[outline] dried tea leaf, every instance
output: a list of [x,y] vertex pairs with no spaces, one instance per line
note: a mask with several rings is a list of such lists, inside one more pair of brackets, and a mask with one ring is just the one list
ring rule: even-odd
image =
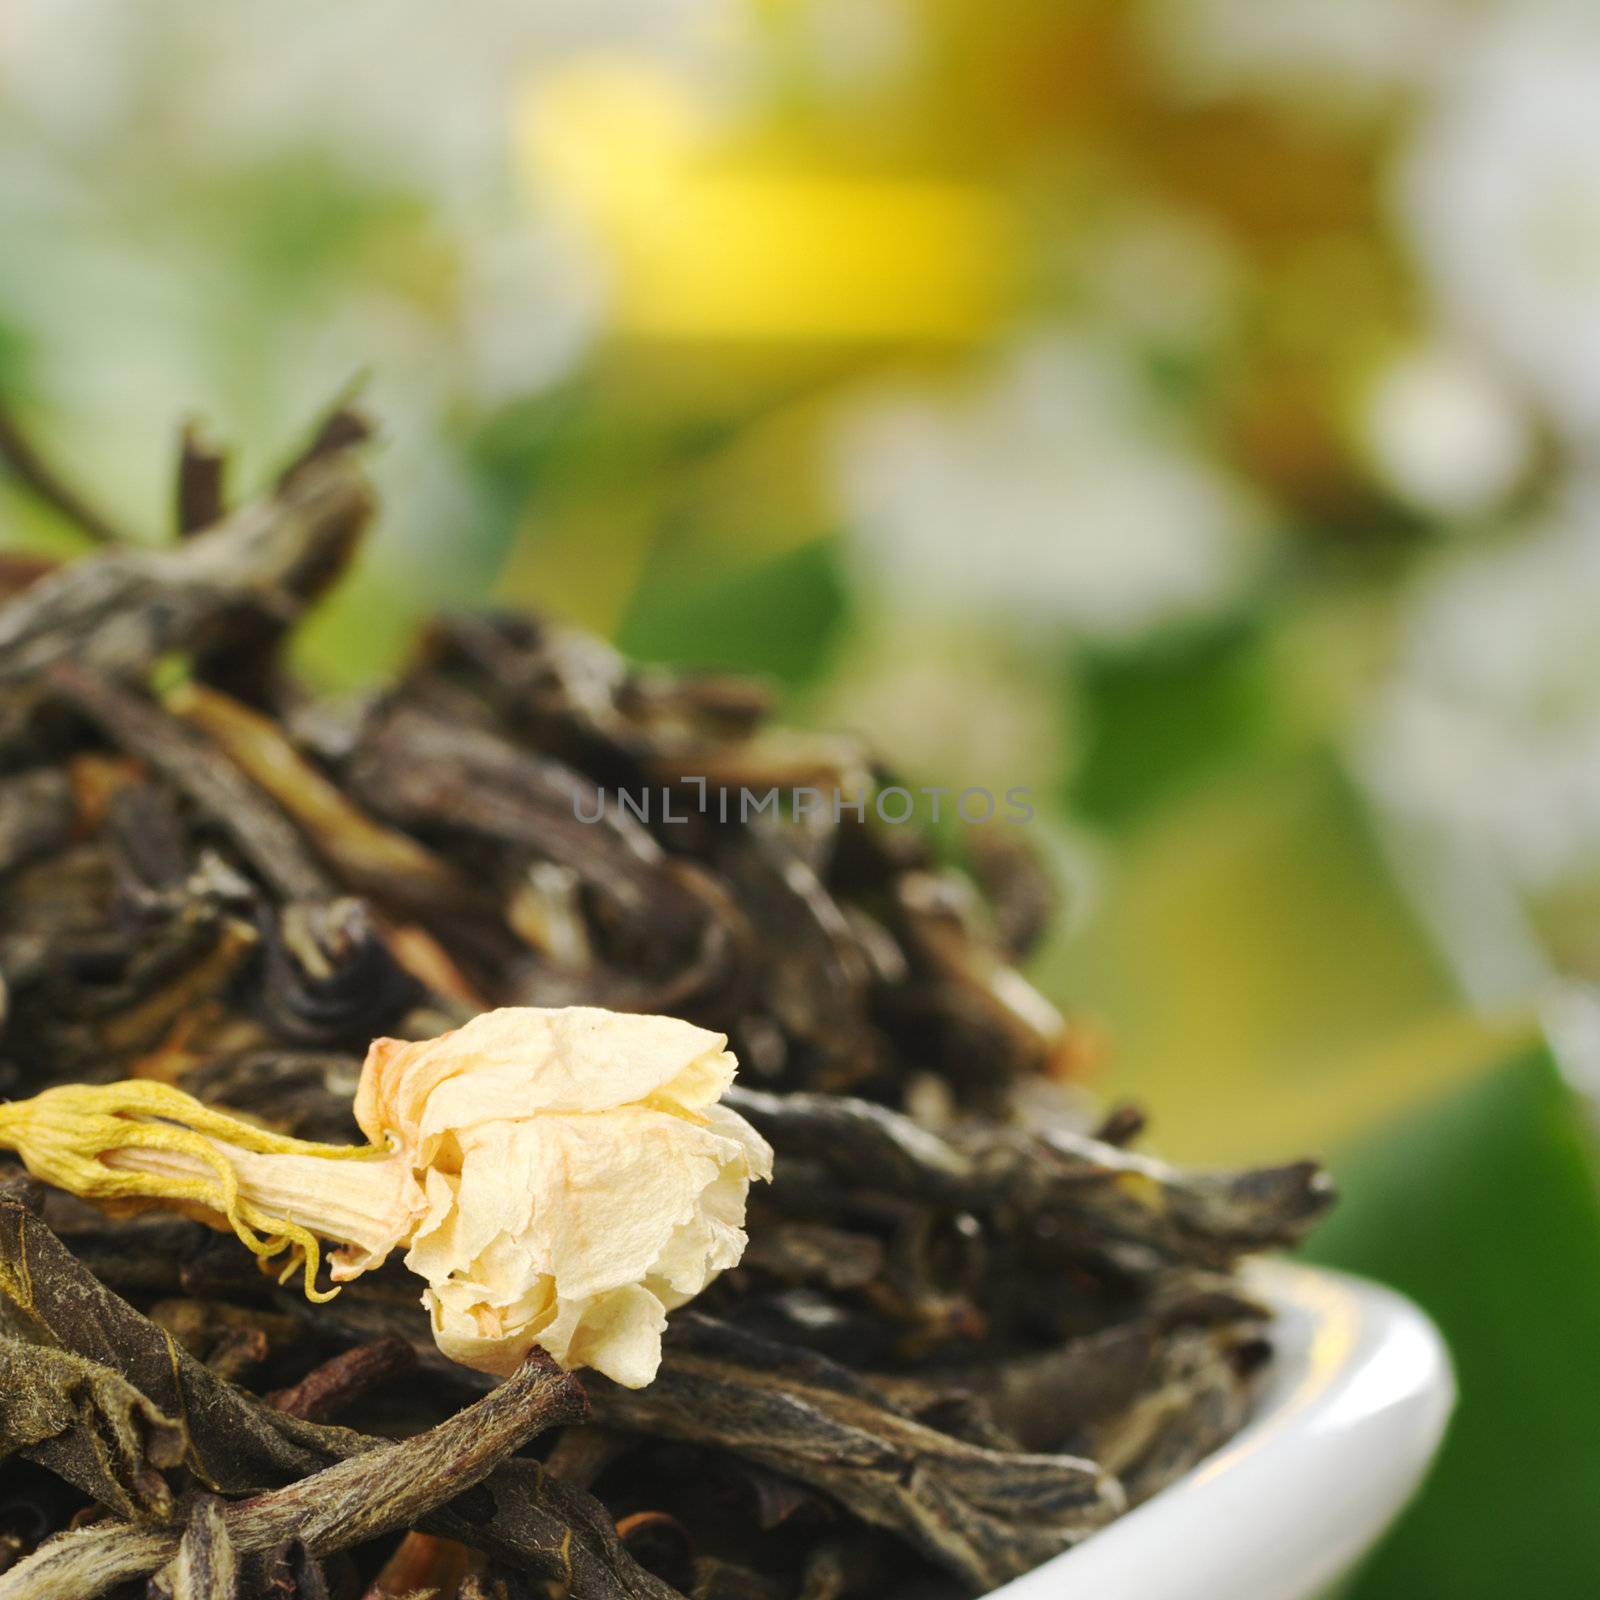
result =
[[1244,1253],[1295,1244],[1333,1201],[1331,1183],[1313,1162],[1242,1172],[1189,1171],[1088,1138],[1054,1130],[1039,1133],[978,1123],[946,1139],[884,1106],[842,1096],[810,1094],[775,1095],[735,1086],[726,1097],[781,1153],[818,1160],[844,1180],[977,1212],[1002,1206],[1026,1217],[1055,1217],[1073,1225],[1085,1243],[1102,1249],[1132,1246],[1162,1262],[1228,1266]]
[[[162,1410],[186,1418],[189,1435],[188,1467],[203,1481],[232,1495],[253,1493],[316,1473],[325,1465],[389,1448],[386,1442],[346,1429],[305,1422],[270,1409],[217,1378],[74,1260],[46,1226],[18,1203],[0,1196],[0,1288],[35,1337],[54,1339],[118,1370]],[[468,1543],[524,1572],[573,1584],[573,1594],[603,1600],[670,1600],[670,1591],[633,1563],[617,1542],[611,1520],[597,1503],[550,1478],[535,1461],[507,1460],[457,1506],[444,1505],[417,1519],[425,1530]],[[11,1576],[0,1577],[0,1595],[82,1600],[125,1579],[153,1571],[171,1557],[174,1547],[127,1536],[107,1542],[104,1530],[94,1527],[75,1534],[71,1556],[39,1572],[40,1589],[7,1589]],[[350,1527],[359,1525],[362,1506],[345,1497]],[[280,1541],[269,1525],[252,1551]],[[389,1495],[390,1481],[377,1473],[373,1494]],[[462,1487],[451,1455],[450,1491]],[[542,1425],[573,1420],[571,1408]],[[236,1524],[229,1522],[237,1548],[246,1549]],[[413,1305],[407,1309],[414,1331],[419,1318]],[[487,1399],[505,1394],[504,1384]]]
[[291,1416],[313,1421],[326,1421],[372,1389],[415,1370],[416,1356],[410,1344],[392,1335],[351,1348],[314,1369],[294,1386],[266,1395],[266,1403]]
[[373,821],[312,764],[270,719],[207,686],[189,681],[170,690],[164,699],[167,709],[207,736],[251,782],[269,796],[304,832],[322,859],[350,887],[421,915],[449,917],[475,910],[480,917],[493,917],[493,905],[441,859],[406,834]]
[[75,819],[75,804],[68,775],[57,769],[43,767],[0,781],[0,874],[60,846],[67,838]]
[[[366,1441],[341,1460],[290,1485],[225,1506],[209,1549],[251,1553],[272,1549],[292,1534],[312,1556],[326,1556],[414,1522],[481,1482],[507,1456],[544,1428],[577,1420],[586,1410],[581,1386],[547,1360],[533,1359],[486,1397],[427,1432],[397,1443]],[[95,1525],[52,1541],[0,1577],[0,1600],[73,1594],[75,1600],[89,1600],[127,1578],[146,1574],[177,1558],[162,1580],[174,1589],[183,1559],[180,1537],[169,1531],[157,1537],[127,1525]]]
[[334,894],[332,881],[312,856],[297,831],[284,816],[215,746],[149,699],[118,686],[112,679],[75,660],[58,660],[45,677],[52,694],[89,717],[112,743],[148,763],[191,801],[280,896],[290,900],[325,900]]
[[673,1589],[638,1565],[619,1544],[611,1516],[596,1499],[565,1486],[534,1461],[515,1459],[505,1462],[468,1495],[419,1521],[424,1530],[469,1544],[528,1577],[545,1580],[558,1593],[570,1593],[572,1600],[680,1600]]
[[240,1550],[266,1550],[292,1532],[313,1556],[327,1555],[416,1521],[482,1481],[500,1462],[545,1428],[576,1422],[588,1412],[582,1385],[537,1354],[487,1396],[428,1431],[397,1443],[368,1442],[368,1447],[299,1482],[229,1507],[227,1523]]
[[893,1407],[866,1382],[835,1363],[738,1331],[701,1314],[687,1313],[676,1318],[661,1374],[646,1390],[624,1391],[596,1379],[592,1385],[596,1414],[605,1424],[720,1447],[824,1490],[865,1520],[893,1530],[980,1592],[1034,1567],[1113,1518],[1124,1506],[1120,1486],[1092,1462],[1072,1457],[1003,1453],[971,1445],[916,1422]]
[[784,960],[770,963],[759,991],[759,1011],[786,1041],[782,1065],[791,1078],[799,1065],[807,1083],[834,1090],[856,1089],[881,1066],[885,1050],[868,1019],[868,988],[871,968],[851,923],[794,843],[784,837],[751,831],[722,843],[714,858],[717,869],[734,891],[739,910],[752,924],[759,949],[784,951]]
[[176,1556],[164,1570],[152,1578],[147,1591],[149,1600],[237,1600],[239,1589],[239,1566],[220,1499],[205,1494],[194,1502]]
[[324,1464],[315,1452],[295,1444],[272,1425],[271,1417],[181,1349],[171,1335],[138,1313],[77,1262],[43,1222],[14,1201],[0,1197],[0,1291],[11,1303],[12,1315],[36,1343],[57,1345],[121,1376],[165,1417],[182,1418],[187,1432],[186,1466],[206,1486],[225,1493],[245,1493],[300,1478]]
[[270,1343],[264,1330],[256,1327],[236,1326],[221,1333],[204,1358],[208,1369],[228,1382],[240,1382],[258,1369],[270,1354]]
[[387,1034],[425,997],[421,984],[398,963],[364,901],[343,897],[325,902],[289,903],[267,925],[258,1012],[275,1039],[292,1046],[364,1045],[370,1038]]
[[1004,951],[1013,962],[1025,961],[1049,929],[1058,909],[1059,894],[1037,851],[1020,838],[1017,831],[991,825],[971,827],[966,834],[975,879],[987,898],[996,934]]
[[278,487],[280,492],[303,480],[317,464],[340,455],[367,442],[373,435],[373,426],[355,404],[359,383],[348,388],[336,401],[319,422],[306,443],[278,475]]
[[1158,1344],[1147,1380],[1131,1403],[1108,1414],[1084,1435],[1087,1447],[1122,1475],[1131,1505],[1144,1502],[1208,1456],[1241,1427],[1248,1413],[1251,1391],[1247,1376],[1261,1348],[1261,1329],[1245,1330],[1182,1330]]
[[161,1473],[184,1460],[187,1442],[182,1423],[164,1414],[119,1374],[67,1351],[0,1336],[0,1457],[20,1451],[120,1515],[138,1521],[165,1521],[173,1512],[172,1490]]
[[1005,1359],[938,1368],[924,1375],[927,1381],[962,1385],[982,1400],[994,1423],[1029,1450],[1058,1449],[1108,1413],[1129,1404],[1149,1380],[1162,1334],[1155,1320],[1143,1317],[1073,1340]]
[[1060,1054],[1067,1033],[1061,1012],[1023,978],[992,931],[971,884],[950,871],[912,871],[899,875],[892,890],[890,927],[912,960],[908,980],[886,992],[881,1001],[928,1059],[953,1077],[992,1087],[1004,1082],[1006,1075],[1041,1070]]
[[46,575],[0,609],[0,683],[26,684],[53,663],[69,659],[98,672],[128,680],[142,675],[160,657],[173,651],[201,651],[237,639],[242,618],[267,619],[281,629],[341,568],[372,509],[371,495],[349,452],[327,456],[274,493],[175,549],[124,545]]
[[526,751],[490,729],[435,709],[398,704],[370,724],[348,766],[348,783],[368,811],[401,828],[437,834],[493,853],[495,877],[510,883],[531,858],[572,873],[596,906],[609,965],[579,974],[534,969],[528,980],[538,992],[519,996],[526,1004],[561,1005],[579,995],[616,1009],[683,1014],[688,1003],[725,979],[734,937],[725,903],[695,866],[669,857],[657,840],[586,775],[544,755]]
[[267,1551],[246,1557],[241,1564],[247,1576],[250,1592],[261,1600],[333,1600],[322,1564],[309,1556],[298,1540],[288,1539]]
[[732,1562],[712,1557],[702,1557],[695,1564],[693,1585],[689,1592],[691,1600],[785,1600],[789,1592],[788,1583],[776,1577],[767,1576]]
[[752,1227],[750,1242],[741,1263],[742,1270],[760,1272],[788,1284],[815,1284],[837,1290],[860,1288],[875,1281],[884,1272],[886,1249],[877,1238],[844,1229],[772,1216],[757,1218],[764,1226]]
[[174,524],[180,537],[186,538],[220,522],[226,514],[225,484],[228,461],[226,452],[214,446],[197,425],[190,423],[182,431],[174,487]]
[[175,1553],[179,1540],[169,1529],[137,1528],[118,1521],[90,1525],[53,1539],[0,1575],[0,1600],[87,1600],[154,1572]]

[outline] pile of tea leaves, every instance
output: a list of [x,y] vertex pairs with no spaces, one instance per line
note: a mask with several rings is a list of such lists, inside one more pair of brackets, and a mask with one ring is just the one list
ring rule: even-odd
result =
[[220,458],[190,441],[178,470],[179,540],[161,549],[121,541],[10,437],[10,466],[101,544],[73,565],[0,559],[0,1093],[16,1098],[56,1084],[153,1077],[297,1136],[358,1141],[349,1106],[369,1039],[432,1036],[491,1006],[587,1004],[680,1016],[726,1034],[743,1067],[731,1100],[776,1147],[776,1181],[753,1192],[746,1258],[671,1320],[660,1377],[637,1392],[534,1361],[501,1385],[438,1354],[410,1274],[392,1263],[319,1306],[271,1282],[232,1238],[171,1215],[105,1216],[4,1166],[0,1193],[0,1600],[455,1597],[459,1600],[842,1600],[979,1595],[1081,1540],[1187,1471],[1239,1428],[1270,1350],[1270,1320],[1234,1277],[1241,1256],[1295,1243],[1329,1200],[1313,1164],[1235,1173],[1183,1171],[1128,1150],[1142,1124],[1126,1110],[1094,1123],[1070,1082],[1076,1039],[1017,969],[1048,920],[1050,896],[1015,827],[980,830],[959,872],[916,824],[884,825],[867,805],[748,815],[737,796],[807,788],[861,798],[891,779],[855,741],[774,727],[765,691],[745,680],[635,668],[595,638],[527,616],[441,619],[396,682],[357,702],[319,700],[285,666],[295,624],[346,565],[374,508],[360,460],[366,425],[341,407],[261,499],[225,507]]

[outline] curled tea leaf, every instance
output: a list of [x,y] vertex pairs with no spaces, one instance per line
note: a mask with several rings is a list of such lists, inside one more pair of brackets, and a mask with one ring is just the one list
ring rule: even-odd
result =
[[[342,1459],[290,1485],[228,1505],[218,1513],[221,1526],[206,1547],[214,1557],[225,1547],[243,1554],[271,1549],[292,1533],[313,1556],[334,1553],[416,1520],[479,1484],[506,1457],[544,1428],[578,1420],[586,1409],[578,1382],[545,1361],[533,1358],[493,1393],[427,1432],[393,1445],[369,1440]],[[130,1577],[146,1575],[176,1557],[181,1568],[183,1541],[171,1531],[155,1535],[130,1527],[95,1526],[53,1541],[0,1577],[0,1600],[72,1594],[76,1600],[88,1600]],[[196,1563],[206,1558],[196,1542],[193,1549]]]
[[138,1521],[164,1521],[173,1513],[173,1494],[163,1472],[180,1464],[187,1453],[187,1435],[181,1422],[164,1414],[121,1375],[69,1351],[0,1336],[0,1456],[21,1452],[122,1516]]
[[894,1530],[978,1592],[995,1587],[1101,1527],[1124,1507],[1123,1493],[1116,1480],[1089,1461],[1062,1455],[1026,1455],[970,1445],[909,1418],[860,1378],[832,1362],[739,1332],[699,1313],[681,1318],[662,1372],[652,1387],[635,1393],[595,1384],[596,1416],[609,1425],[717,1446],[825,1491],[870,1523]]
[[315,1452],[293,1443],[242,1393],[222,1381],[179,1347],[173,1337],[133,1309],[77,1262],[42,1221],[16,1202],[0,1197],[0,1291],[10,1303],[9,1315],[39,1344],[55,1344],[121,1376],[163,1416],[185,1419],[188,1449],[183,1461],[201,1482],[220,1492],[242,1493],[299,1478],[323,1464]]

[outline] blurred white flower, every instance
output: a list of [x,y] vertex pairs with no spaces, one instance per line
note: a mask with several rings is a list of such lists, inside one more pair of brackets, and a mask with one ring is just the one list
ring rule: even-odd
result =
[[1465,338],[1481,340],[1544,403],[1563,430],[1591,447],[1600,418],[1600,118],[1600,11],[1590,5],[1551,2],[1503,7],[1491,15],[1450,66],[1402,169],[1399,191],[1407,226],[1447,314]]
[[208,0],[4,0],[0,23],[0,324],[22,332],[37,375],[33,398],[49,409],[51,450],[142,533],[165,532],[173,438],[183,417],[200,414],[220,440],[241,445],[235,482],[258,482],[353,375],[370,373],[366,395],[390,445],[372,460],[385,508],[372,565],[449,600],[478,588],[483,576],[439,530],[480,526],[499,513],[463,460],[461,417],[536,392],[563,377],[591,345],[605,312],[606,280],[551,197],[529,184],[513,134],[516,108],[529,83],[593,52],[666,63],[692,80],[714,76],[736,0],[599,0],[557,7],[473,0],[442,8],[419,0],[279,0],[271,6],[220,7]]
[[1417,591],[1405,620],[1398,671],[1378,702],[1357,750],[1359,769],[1376,798],[1397,815],[1441,831],[1475,856],[1490,858],[1517,883],[1536,890],[1600,865],[1600,601],[1600,484],[1573,495],[1560,514],[1517,544],[1447,558]]
[[1246,492],[1191,443],[1127,359],[1090,344],[1046,337],[1017,350],[983,388],[954,394],[906,388],[868,396],[843,412],[834,442],[837,479],[859,564],[889,606],[908,613],[1064,628],[1090,639],[1126,642],[1164,623],[1208,613],[1234,597],[1250,573],[1259,544],[1260,516]]
[[810,0],[802,5],[744,7],[747,27],[781,30],[790,72],[800,67],[809,83],[835,99],[880,92],[913,62],[924,45],[920,36],[922,20],[918,0]]
[[56,136],[95,138],[128,116],[135,74],[147,51],[143,42],[146,19],[116,0],[10,0],[0,8],[0,107],[47,122]]
[[1529,463],[1533,445],[1531,421],[1515,395],[1485,363],[1466,348],[1437,344],[1413,350],[1388,365],[1377,377],[1361,420],[1366,446],[1383,477],[1397,494],[1421,510],[1449,517],[1486,511],[1502,501],[1517,485]]
[[1241,277],[1237,246],[1213,220],[1167,207],[1137,206],[1089,236],[1083,285],[1094,307],[1134,339],[1158,349],[1188,353],[1210,349],[1232,330],[1240,303]]
[[[479,400],[492,404],[556,381],[577,362],[600,325],[606,294],[603,268],[560,221],[551,218],[549,225],[536,229],[514,225],[481,231],[463,268],[462,323],[465,380]],[[530,298],[552,285],[560,285],[559,307],[553,296],[539,307],[530,307]]]
[[1142,0],[1146,34],[1153,52],[1178,82],[1199,96],[1228,96],[1244,91],[1325,112],[1337,105],[1371,104],[1429,78],[1451,33],[1467,11],[1469,0],[1230,0]]
[[1035,659],[1007,657],[991,638],[973,631],[894,625],[862,636],[834,674],[833,686],[821,704],[811,708],[813,721],[856,731],[891,768],[920,782],[986,786],[999,793],[1014,785],[1032,789],[1036,795],[1053,791],[1066,777],[1070,752],[1074,749],[1070,687],[1061,674],[1046,674]]
[[309,0],[278,0],[272,5],[219,8],[212,0],[147,0],[135,10],[120,0],[10,0],[0,12],[0,79],[32,118],[56,132],[130,135],[141,144],[168,141],[175,157],[214,166],[258,157],[271,150],[320,143],[380,177],[399,175],[447,201],[476,203],[486,191],[503,193],[510,104],[527,76],[577,54],[612,48],[689,67],[706,65],[735,13],[731,0],[599,0],[532,7],[513,0],[458,0],[446,8],[425,0],[346,0],[335,8]]

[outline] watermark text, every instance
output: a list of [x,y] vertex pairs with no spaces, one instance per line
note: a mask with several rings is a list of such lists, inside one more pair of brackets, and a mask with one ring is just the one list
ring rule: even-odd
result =
[[982,787],[917,786],[887,785],[868,793],[836,787],[829,789],[807,786],[755,788],[712,785],[705,777],[685,776],[678,785],[650,789],[602,788],[573,792],[573,815],[580,823],[597,824],[609,815],[627,816],[643,824],[684,824],[694,817],[715,817],[719,823],[747,823],[763,818],[842,822],[847,816],[864,824],[870,815],[891,827],[916,822],[937,824],[952,816],[973,825],[997,822],[1016,824],[1031,822],[1035,814],[1031,789],[1013,786],[1001,793]]

